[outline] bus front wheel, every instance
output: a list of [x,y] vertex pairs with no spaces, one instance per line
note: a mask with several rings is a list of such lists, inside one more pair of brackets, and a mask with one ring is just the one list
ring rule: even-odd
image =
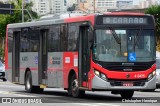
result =
[[69,87],[71,90],[71,94],[72,96],[77,98],[78,97],[82,97],[85,93],[85,91],[84,90],[80,90],[78,85],[78,81],[75,74],[72,76],[72,78],[70,83],[70,87]]
[[29,71],[27,71],[25,79],[25,88],[27,92],[32,93],[39,93],[43,92],[43,89],[38,86],[33,86],[32,83],[32,79],[31,72]]
[[130,90],[124,90],[120,91],[121,98],[124,99],[131,99],[134,93],[134,91]]

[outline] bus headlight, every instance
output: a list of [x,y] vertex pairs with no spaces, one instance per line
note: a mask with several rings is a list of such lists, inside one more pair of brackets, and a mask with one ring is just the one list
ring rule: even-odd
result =
[[156,74],[156,71],[154,71],[148,75],[148,81],[152,79]]
[[97,70],[94,69],[94,71],[95,75],[104,80],[107,81],[106,75],[102,73]]
[[157,75],[156,74],[156,71],[153,71],[153,76]]
[[95,76],[96,74],[99,78],[100,76],[100,72],[96,70],[94,70]]

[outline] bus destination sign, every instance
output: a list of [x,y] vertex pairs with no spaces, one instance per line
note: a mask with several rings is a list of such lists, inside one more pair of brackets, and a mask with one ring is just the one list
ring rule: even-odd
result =
[[144,24],[142,25],[147,24],[147,18],[145,17],[103,17],[103,24]]

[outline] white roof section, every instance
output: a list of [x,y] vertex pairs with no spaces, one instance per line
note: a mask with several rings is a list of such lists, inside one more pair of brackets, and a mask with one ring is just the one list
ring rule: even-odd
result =
[[63,19],[72,17],[83,16],[87,14],[79,13],[65,13],[63,14],[57,14],[55,15],[51,14],[44,16],[41,17],[40,20],[53,19]]
[[20,23],[8,24],[8,26],[6,27],[11,28],[17,28],[30,27],[35,26],[48,25],[57,24],[58,22],[59,21],[60,24],[60,21],[63,21],[61,20],[57,20],[51,19],[53,20],[48,20],[34,21],[30,22]]
[[64,13],[66,14],[56,15],[52,15],[52,14],[45,16],[41,17],[38,21],[34,21],[30,22],[20,23],[8,24],[8,28],[20,28],[27,27],[38,26],[36,27],[44,25],[49,25],[61,23],[64,21],[62,20],[70,17],[74,17],[83,16],[86,14],[72,13]]

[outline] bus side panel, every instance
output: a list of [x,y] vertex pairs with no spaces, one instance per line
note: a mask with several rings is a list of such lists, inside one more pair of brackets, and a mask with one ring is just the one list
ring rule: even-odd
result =
[[64,79],[63,78],[64,82],[64,88],[68,88],[68,77],[71,70],[73,70],[77,73],[76,74],[78,78],[78,52],[66,52],[62,55],[65,55],[63,56],[64,58],[63,59],[64,71],[63,75]]
[[38,79],[38,52],[32,52],[28,53],[28,60],[26,68],[28,66],[30,68],[32,76],[32,81],[34,86],[35,85],[39,86]]
[[21,52],[20,55],[20,84],[24,84],[25,74],[26,69],[29,68],[31,72],[32,76],[32,81],[33,85],[37,85],[38,87],[38,52]]
[[25,77],[25,69],[20,69],[20,79],[19,83],[21,84],[25,84],[24,83],[25,79],[24,81]]
[[6,71],[6,75],[7,81],[8,79],[11,83],[12,81],[12,53],[8,53],[8,69]]
[[24,63],[28,61],[28,55],[25,55],[28,53],[22,53],[21,51],[20,56],[20,84],[24,84],[25,74],[26,67],[22,65],[24,64]]
[[32,78],[32,82],[34,86],[39,86],[38,77],[38,68],[36,69],[31,69]]
[[48,87],[64,87],[63,82],[63,53],[61,52],[49,52],[48,55],[48,72],[47,70],[48,76]]

